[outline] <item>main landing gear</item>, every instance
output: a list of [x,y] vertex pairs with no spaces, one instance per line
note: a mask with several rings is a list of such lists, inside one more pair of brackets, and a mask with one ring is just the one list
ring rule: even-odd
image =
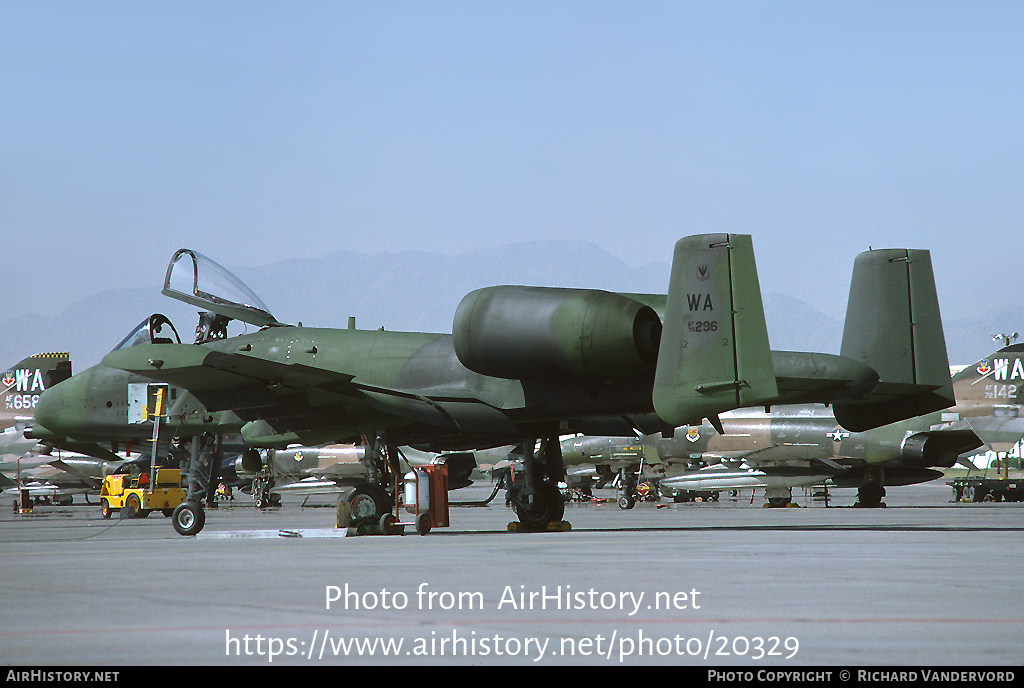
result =
[[563,481],[565,477],[560,444],[557,436],[541,438],[539,450],[534,452],[535,440],[531,438],[523,443],[523,472],[521,478],[514,481],[507,491],[513,510],[517,516],[522,530],[539,531],[548,529],[550,524],[561,524],[564,513],[564,499],[558,487],[558,482]]
[[886,493],[884,486],[877,480],[870,479],[858,488],[858,497],[854,507],[871,508],[878,508],[884,506],[882,499]]
[[885,482],[884,468],[879,467],[875,470],[870,468],[866,470],[863,483],[858,487],[858,497],[854,507],[867,508],[877,508],[886,506],[882,500],[886,493],[884,486]]
[[785,508],[793,505],[791,488],[785,487],[770,487],[766,489],[766,497],[767,501],[764,506],[770,508]]
[[348,527],[353,524],[373,522],[381,525],[380,532],[385,532],[384,526],[388,524],[387,516],[391,514],[395,498],[394,492],[402,476],[397,446],[388,443],[383,432],[379,432],[372,440],[365,436],[363,438],[366,448],[361,462],[366,471],[367,481],[346,489],[339,496],[337,507],[337,527]]
[[271,507],[280,506],[281,502],[281,498],[279,494],[273,493],[272,490],[275,484],[273,459],[269,459],[263,467],[253,479],[251,489],[255,506],[260,509]]

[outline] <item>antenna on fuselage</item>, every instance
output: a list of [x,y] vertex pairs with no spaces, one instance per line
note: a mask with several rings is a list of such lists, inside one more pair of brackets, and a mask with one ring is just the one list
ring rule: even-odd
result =
[[995,334],[991,336],[994,341],[1004,340],[1004,347],[1010,346],[1011,342],[1015,341],[1018,337],[1018,333],[1015,332],[1011,334]]

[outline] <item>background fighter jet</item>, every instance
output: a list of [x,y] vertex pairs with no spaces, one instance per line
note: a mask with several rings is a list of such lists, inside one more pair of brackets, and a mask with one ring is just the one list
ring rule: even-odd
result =
[[16,494],[19,477],[32,498],[57,499],[65,503],[73,495],[90,489],[93,485],[80,474],[84,467],[75,465],[72,471],[74,461],[70,456],[63,466],[55,465],[56,459],[50,456],[50,448],[39,444],[37,440],[26,437],[25,431],[33,425],[35,408],[43,392],[71,376],[71,362],[67,353],[40,353],[29,357],[4,370],[0,382],[0,484],[7,494]]
[[621,474],[625,492],[621,505],[629,508],[635,500],[635,473],[641,464],[658,479],[663,493],[765,487],[770,505],[787,505],[791,488],[825,482],[842,487],[858,487],[858,505],[878,507],[886,486],[906,485],[942,477],[941,468],[952,467],[960,457],[984,446],[1004,453],[1024,437],[1024,420],[1020,409],[1024,395],[1024,345],[1008,346],[960,371],[953,379],[955,407],[862,432],[849,432],[838,423],[829,409],[820,406],[782,405],[769,410],[741,409],[722,414],[723,435],[708,423],[680,427],[671,439],[653,435],[642,438],[579,437],[562,440],[565,464],[602,466]]
[[[293,447],[260,451],[249,449],[232,460],[229,470],[243,491],[251,493],[258,506],[263,506],[276,499],[272,493],[324,494],[341,492],[346,488],[366,483],[366,445],[331,445],[322,447]],[[478,465],[477,452],[461,452],[453,454],[439,454],[419,451],[410,447],[400,447],[397,452],[400,459],[400,470],[404,473],[414,466],[428,465],[443,460],[447,467],[449,491],[472,485],[471,474]],[[492,462],[505,458],[507,452],[495,456],[490,452],[478,452]]]
[[[857,258],[842,355],[769,351],[751,238],[744,235],[697,235],[677,242],[668,295],[626,295],[591,290],[512,286],[483,288],[467,295],[456,311],[452,335],[289,327],[278,322],[251,291],[214,262],[184,248],[175,254],[168,268],[163,293],[205,308],[194,345],[183,344],[168,323],[151,321],[97,366],[44,395],[37,409],[37,436],[99,440],[123,426],[133,400],[124,398],[125,373],[166,385],[172,402],[166,425],[169,433],[192,438],[194,465],[209,466],[199,436],[240,432],[247,446],[267,448],[371,440],[364,461],[370,485],[383,511],[391,497],[384,492],[385,472],[396,470],[396,444],[446,451],[520,443],[529,448],[512,500],[521,523],[533,529],[562,518],[562,499],[556,484],[565,475],[557,436],[573,431],[615,434],[634,429],[653,432],[706,418],[715,426],[720,412],[744,406],[829,401],[848,427],[866,428],[951,405],[952,392],[928,252],[899,249],[865,253]],[[200,472],[190,486],[189,522],[195,522],[205,485]],[[228,338],[225,331],[231,318],[263,327],[259,332]],[[218,284],[234,287],[230,298],[207,287],[209,269]]]
[[104,476],[114,473],[124,462],[134,457],[128,456],[110,460],[101,459],[76,453],[60,452],[45,447],[40,450],[34,450],[15,458],[6,459],[0,463],[0,470],[3,476],[2,485],[5,494],[18,495],[18,482],[20,477],[21,488],[27,490],[29,497],[36,502],[44,501],[65,504],[72,503],[74,495],[84,495],[87,503],[89,494],[99,494]]
[[5,370],[0,383],[0,457],[19,455],[30,450],[38,442],[24,437],[24,432],[34,421],[35,408],[43,392],[50,387],[71,376],[71,362],[67,353],[40,353],[29,357]]

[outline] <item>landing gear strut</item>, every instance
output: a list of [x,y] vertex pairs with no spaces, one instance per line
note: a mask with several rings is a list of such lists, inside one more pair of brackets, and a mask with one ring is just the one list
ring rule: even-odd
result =
[[186,500],[177,506],[171,514],[172,524],[176,532],[184,536],[194,535],[201,531],[205,524],[204,501],[210,488],[213,463],[219,459],[220,445],[219,438],[209,435],[191,437],[191,448],[183,470],[187,475],[187,486]]
[[557,436],[541,439],[539,451],[535,454],[534,449],[535,442],[532,438],[523,443],[523,479],[518,481],[509,490],[509,497],[514,511],[525,530],[536,531],[545,529],[549,523],[561,521],[564,515],[564,499],[557,485],[565,476],[560,444]]
[[620,471],[620,483],[622,487],[622,495],[617,502],[620,509],[627,510],[632,509],[635,505],[638,497],[637,490],[639,469],[635,471],[631,468],[622,468]]
[[384,517],[391,513],[395,497],[388,489],[395,490],[395,485],[402,475],[397,446],[388,443],[384,432],[378,432],[372,441],[364,435],[363,439],[366,449],[361,460],[367,474],[367,481],[343,492],[338,501],[338,521],[339,527],[362,521],[379,521],[382,531],[386,534],[392,530],[393,517],[390,526]]
[[268,459],[268,464],[263,467],[253,480],[252,485],[252,494],[255,506],[261,509],[273,506],[280,506],[280,495],[271,492],[276,482],[273,473],[273,467],[270,465],[274,459],[272,457]]

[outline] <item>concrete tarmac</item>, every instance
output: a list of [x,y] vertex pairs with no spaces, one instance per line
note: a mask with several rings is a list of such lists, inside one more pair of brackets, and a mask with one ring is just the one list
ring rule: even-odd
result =
[[[834,490],[830,508],[797,495],[802,508],[768,509],[748,492],[714,503],[644,504],[623,512],[614,503],[566,505],[571,532],[512,533],[506,527],[515,518],[501,495],[487,507],[452,507],[451,527],[420,535],[337,537],[333,497],[286,497],[281,509],[256,510],[245,495],[209,514],[199,537],[181,538],[159,513],[139,520],[101,519],[98,506],[38,507],[32,515],[12,514],[9,496],[0,515],[0,657],[7,665],[132,666],[157,664],[247,666],[354,664],[393,665],[636,665],[727,666],[751,671],[809,666],[968,666],[1021,665],[1020,636],[1024,628],[1024,588],[1020,580],[1024,503],[954,504],[950,487],[938,482],[888,489],[887,509],[853,509],[854,490]],[[483,483],[451,494],[453,501],[485,499],[491,487]]]

